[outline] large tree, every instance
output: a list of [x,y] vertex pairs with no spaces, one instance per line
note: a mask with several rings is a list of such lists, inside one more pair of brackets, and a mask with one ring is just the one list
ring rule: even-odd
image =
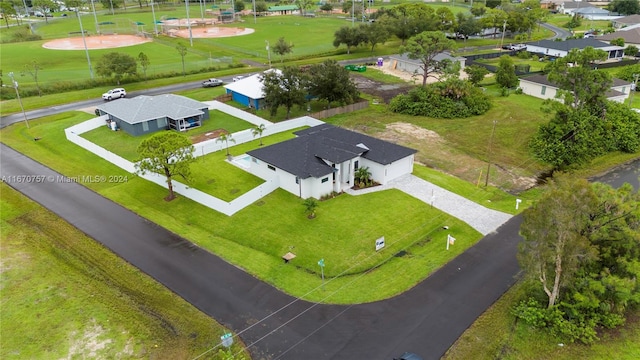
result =
[[498,67],[496,71],[496,82],[504,88],[512,88],[518,85],[519,81],[515,72],[515,66],[513,61],[511,57],[507,55],[503,55],[499,60]]
[[99,59],[96,68],[97,74],[104,77],[113,77],[119,86],[121,78],[127,75],[133,75],[137,74],[137,64],[135,58],[127,54],[114,52],[112,52],[104,55]]
[[307,102],[304,76],[298,67],[286,66],[281,71],[275,70],[269,71],[265,71],[262,76],[263,90],[265,95],[264,100],[270,111],[271,116],[275,116],[279,107],[283,106],[287,109],[286,118],[289,118],[291,109],[296,105],[303,107]]
[[456,25],[455,29],[456,33],[463,36],[466,42],[467,38],[478,33],[483,29],[480,23],[474,16],[470,15],[465,15],[463,12],[456,14]]
[[327,101],[329,108],[335,102],[342,104],[350,104],[359,98],[359,92],[356,86],[349,76],[349,71],[342,67],[334,60],[328,60],[320,64],[312,65],[309,70],[310,77],[307,86],[309,94],[321,100]]
[[363,36],[364,42],[368,43],[371,47],[371,53],[373,53],[374,49],[377,44],[383,44],[390,38],[390,34],[387,29],[382,23],[378,22],[368,23],[358,25]]
[[364,35],[359,27],[343,26],[335,32],[333,44],[336,48],[343,44],[347,45],[347,54],[350,54],[351,47],[356,47],[366,41]]
[[534,206],[523,213],[523,221],[520,231],[524,240],[520,245],[518,256],[519,262],[524,271],[525,275],[539,282],[548,300],[547,305],[548,309],[555,305],[560,296],[562,289],[571,283],[580,263],[592,259],[595,253],[583,231],[588,225],[590,221],[589,215],[597,206],[597,199],[586,180],[578,180],[565,176],[558,176],[549,182],[547,189]]
[[[503,10],[494,8],[490,8],[484,17],[482,17],[481,21],[484,29],[498,30],[502,31],[505,23],[509,17],[507,13]],[[493,31],[494,38],[497,34],[497,31]]]
[[45,22],[48,23],[48,16],[49,18],[51,12],[55,9],[57,5],[52,1],[54,0],[33,0],[32,3],[33,8],[42,13],[45,19]]
[[436,77],[435,74],[440,73],[445,65],[440,61],[435,60],[436,55],[454,48],[455,42],[446,38],[443,32],[435,31],[426,31],[412,37],[407,42],[407,46],[400,46],[400,52],[407,55],[410,59],[419,60],[421,64],[420,68],[422,71],[422,85],[425,87],[428,77]]
[[8,1],[4,1],[0,2],[0,13],[2,14],[6,24],[7,29],[9,26],[9,17],[16,15],[16,11],[13,5],[13,4]]
[[175,198],[172,181],[175,176],[180,176],[187,181],[190,176],[190,165],[195,159],[193,154],[194,148],[189,139],[185,136],[179,133],[172,131],[163,131],[155,134],[141,142],[137,149],[140,159],[135,165],[138,173],[143,174],[150,172],[165,176],[168,185],[169,193],[165,199],[169,201]]
[[279,55],[281,58],[281,63],[283,62],[284,56],[285,55],[292,52],[293,47],[294,47],[293,43],[287,43],[284,38],[285,37],[280,37],[277,42],[273,45],[273,49],[274,53]]
[[464,70],[468,75],[468,79],[473,85],[477,86],[480,82],[484,80],[484,78],[489,72],[485,67],[478,65],[473,64],[475,65],[466,66]]
[[549,65],[549,69],[548,80],[555,84],[561,89],[560,94],[561,99],[563,99],[565,104],[575,109],[587,108],[596,113],[603,109],[606,98],[606,93],[611,88],[612,80],[608,72],[595,70],[591,68],[599,62],[607,59],[607,52],[587,46],[584,50],[572,49],[565,57],[557,59]]
[[[514,311],[518,317],[535,326],[550,328],[552,334],[564,340],[590,343],[597,339],[598,328],[612,328],[624,323],[626,310],[640,305],[640,287],[637,280],[640,276],[640,193],[627,183],[616,190],[602,183],[589,184],[585,181],[569,178],[566,174],[555,178],[544,192],[536,206],[525,212],[521,231],[526,240],[521,245],[518,257],[526,277],[539,285],[527,288],[530,299],[519,304]],[[539,294],[545,294],[547,298],[543,305]]]
[[622,15],[627,15],[640,14],[640,0],[614,0],[609,3],[608,7],[610,11],[618,13]]

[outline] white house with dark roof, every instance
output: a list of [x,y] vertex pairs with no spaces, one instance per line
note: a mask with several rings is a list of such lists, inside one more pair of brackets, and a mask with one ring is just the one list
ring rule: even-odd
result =
[[616,59],[622,59],[624,55],[624,47],[614,45],[601,41],[593,39],[571,39],[562,41],[542,40],[526,44],[528,52],[553,57],[564,57],[573,49],[584,49],[588,47],[592,47],[607,52],[609,60]]
[[[522,89],[523,93],[532,96],[543,99],[557,99],[559,87],[555,84],[549,81],[546,75],[534,75],[520,79],[519,87]],[[631,89],[632,83],[619,79],[614,78],[611,88],[606,95],[609,100],[622,103],[629,97]]]
[[281,188],[302,198],[318,198],[353,186],[355,173],[359,168],[366,167],[371,174],[371,179],[381,184],[385,184],[390,181],[413,171],[413,166],[415,150],[328,124],[322,124],[295,133],[298,137],[279,143],[247,152],[250,157],[249,172],[264,179],[271,179],[277,177]]
[[160,130],[173,129],[179,131],[185,131],[202,125],[202,121],[210,118],[208,105],[179,95],[168,94],[153,96],[144,95],[129,99],[125,98],[112,101],[98,106],[97,115],[108,115],[110,121],[114,121],[118,127],[130,134],[136,136],[154,132]]

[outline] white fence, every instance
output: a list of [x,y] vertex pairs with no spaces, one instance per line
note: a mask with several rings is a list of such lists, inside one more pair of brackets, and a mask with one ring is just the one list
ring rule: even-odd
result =
[[[314,126],[322,124],[324,122],[308,116],[298,118],[289,120],[278,123],[268,123],[263,131],[262,136],[267,136],[305,126]],[[227,143],[219,141],[216,139],[210,139],[194,145],[195,149],[194,154],[196,157],[206,155],[210,153],[225,149],[226,150]],[[251,128],[231,134],[232,141],[228,141],[229,149],[236,145],[242,144],[256,139]],[[255,116],[240,110],[241,116],[246,115]],[[245,120],[249,121],[243,117],[242,117]],[[239,110],[234,108],[232,109]]]
[[[272,178],[230,202],[227,202],[174,180],[172,182],[174,191],[179,194],[228,216],[232,215],[279,188],[279,178]],[[106,125],[107,115],[103,115],[65,129],[65,135],[68,140],[108,161],[130,173],[136,173],[135,164],[79,136],[84,133]],[[305,126],[314,126],[322,124],[322,121],[306,116],[274,124],[268,121],[246,112],[216,101],[207,102],[211,109],[216,109],[257,125],[264,124],[263,136],[266,136]],[[226,142],[217,142],[213,139],[195,145],[196,150],[193,154],[197,157],[221,150],[226,149]],[[250,129],[231,134],[236,143],[229,143],[230,147],[250,141],[255,139]],[[153,173],[138,176],[166,188],[167,188],[166,177]]]

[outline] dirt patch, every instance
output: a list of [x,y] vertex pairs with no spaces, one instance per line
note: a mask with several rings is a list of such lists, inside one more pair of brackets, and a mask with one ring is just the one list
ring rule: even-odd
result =
[[218,130],[211,131],[206,133],[195,135],[189,137],[193,145],[202,142],[213,139],[217,138],[221,135],[229,132],[223,129],[216,129]]
[[[452,146],[441,136],[437,132],[409,123],[398,122],[387,124],[384,130],[373,135],[378,138],[418,150],[415,159],[416,163],[445,172],[472,183],[484,184],[487,168],[486,162],[471,156]],[[490,184],[512,192],[519,192],[532,187],[536,185],[536,178],[522,177],[513,170],[500,165],[492,164],[491,169]],[[361,131],[365,129],[356,129]]]
[[[255,29],[247,28],[216,27],[209,27],[191,28],[191,36],[194,38],[209,38],[228,37],[246,35],[253,33]],[[173,32],[173,35],[185,38],[189,38],[189,29],[182,29]]]
[[103,49],[124,47],[137,45],[153,41],[153,40],[142,36],[130,35],[101,35],[93,36],[84,36],[84,42],[82,36],[58,39],[47,42],[42,45],[45,48],[59,50],[85,50],[85,41],[87,49]]
[[400,94],[403,94],[410,90],[415,85],[405,84],[387,84],[376,81],[355,73],[351,73],[350,77],[356,85],[358,89],[362,92],[373,96],[388,104],[392,98]]

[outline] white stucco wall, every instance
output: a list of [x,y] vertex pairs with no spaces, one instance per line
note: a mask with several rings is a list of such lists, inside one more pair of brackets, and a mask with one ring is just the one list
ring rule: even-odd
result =
[[406,174],[412,173],[413,169],[414,155],[409,156],[404,158],[390,164],[386,166],[385,171],[384,184]]
[[547,56],[559,57],[563,57],[567,55],[569,53],[566,51],[558,50],[554,49],[550,49],[545,47],[527,44],[527,51],[531,53],[542,54],[546,55]]
[[542,94],[542,86],[544,85],[529,82],[525,80],[521,79],[519,85],[522,90],[524,94],[530,95],[538,98],[545,99],[552,99],[556,98],[557,93],[557,89],[553,87],[547,86],[544,94]]

